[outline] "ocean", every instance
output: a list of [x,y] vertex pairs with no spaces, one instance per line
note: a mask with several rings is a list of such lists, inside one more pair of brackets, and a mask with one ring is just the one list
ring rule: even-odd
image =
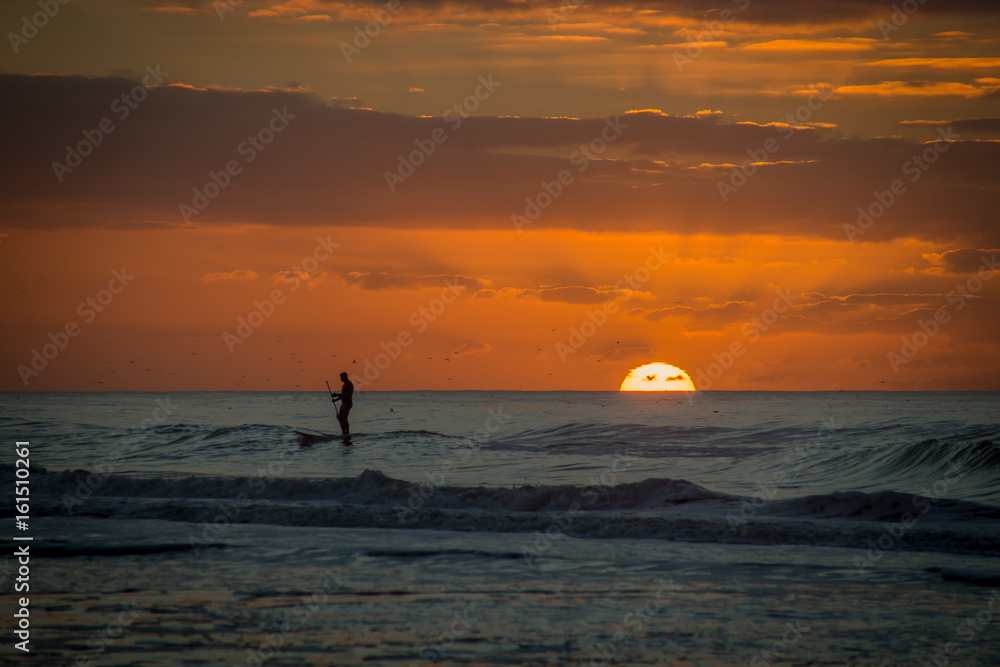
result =
[[10,543],[2,561],[4,658],[31,650],[33,664],[60,665],[591,665],[764,665],[996,666],[1000,660],[1000,394],[972,392],[711,392],[685,393],[423,391],[356,393],[351,438],[343,440],[326,392],[10,393],[0,395],[0,428],[9,454],[0,463]]

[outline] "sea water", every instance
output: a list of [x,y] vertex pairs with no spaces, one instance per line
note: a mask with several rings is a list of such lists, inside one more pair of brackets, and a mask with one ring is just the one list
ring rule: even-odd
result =
[[[31,650],[48,664],[408,665],[996,665],[1000,657],[1000,398],[994,393],[784,392],[617,393],[617,392],[358,392],[351,416],[352,436],[344,439],[325,393],[15,393],[0,395],[0,427],[10,455],[1,461],[10,536],[31,536]],[[21,440],[30,448],[30,527],[15,530],[13,448]],[[18,565],[10,547],[0,570],[5,592],[14,591]],[[3,614],[5,637],[14,638],[10,612]],[[9,639],[3,653],[18,653]]]

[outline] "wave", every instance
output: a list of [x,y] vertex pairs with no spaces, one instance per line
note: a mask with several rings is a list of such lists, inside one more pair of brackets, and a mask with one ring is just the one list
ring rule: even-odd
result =
[[[550,485],[512,487],[449,486],[403,481],[370,469],[355,477],[322,480],[289,478],[215,477],[140,478],[113,474],[101,479],[85,497],[79,495],[94,479],[88,471],[36,472],[32,479],[34,516],[85,516],[115,519],[159,519],[215,526],[222,522],[325,527],[407,528],[465,531],[533,533],[590,538],[634,538],[757,544],[805,544],[864,548],[887,535],[893,536],[893,548],[956,552],[1000,556],[1000,508],[955,499],[931,498],[892,491],[831,493],[773,500],[719,493],[685,480],[660,478],[610,486]],[[2,476],[8,483],[13,476],[7,468]]]
[[[79,545],[55,542],[34,542],[30,547],[32,555],[43,556],[47,558],[71,558],[85,556],[94,556],[113,557],[155,555],[178,552],[185,552],[191,549],[191,543],[139,544],[124,544],[104,545],[100,544],[86,545]],[[223,543],[200,544],[200,548],[223,549],[228,546]]]
[[[650,509],[695,501],[728,501],[737,497],[710,491],[685,480],[655,479],[613,486],[545,485],[513,487],[452,487],[410,482],[390,478],[379,471],[367,470],[354,478],[314,479],[250,476],[236,477],[196,476],[147,478],[115,474],[100,476],[86,470],[51,472],[36,467],[32,479],[32,489],[52,495],[74,494],[82,488],[87,498],[91,495],[111,497],[174,499],[218,499],[233,498],[241,494],[260,500],[331,501],[361,505],[405,503],[411,498],[428,495],[427,488],[433,491],[425,502],[434,507],[533,512],[566,510],[577,504],[596,510],[631,509]],[[14,469],[10,466],[0,466],[0,483],[12,481]]]
[[775,424],[754,428],[700,425],[696,427],[626,423],[611,423],[581,422],[528,430],[502,437],[494,446],[500,448],[543,448],[551,451],[560,449],[605,447],[616,444],[637,448],[640,454],[662,455],[669,450],[684,455],[698,455],[698,451],[708,448],[732,456],[743,448],[765,445],[771,448],[786,444],[803,441],[814,435],[815,429]]
[[1000,496],[1000,445],[996,441],[987,439],[962,442],[947,442],[935,439],[917,442],[816,452],[802,461],[800,477],[808,477],[811,482],[827,486],[842,485],[848,480],[852,488],[889,488],[894,487],[917,490],[926,495],[941,495],[960,491],[965,499],[993,503]]
[[[111,497],[141,499],[231,499],[242,495],[254,500],[315,502],[324,501],[355,505],[393,505],[400,503],[411,507],[516,512],[556,512],[580,508],[584,511],[651,511],[687,506],[701,509],[753,507],[755,515],[837,518],[874,521],[898,520],[907,513],[950,520],[1000,520],[1000,508],[969,501],[884,490],[870,493],[851,491],[779,499],[770,497],[765,486],[755,497],[716,492],[683,479],[659,478],[613,485],[531,485],[508,487],[481,486],[465,487],[422,482],[412,482],[391,478],[376,470],[367,470],[355,477],[324,479],[255,476],[251,477],[177,476],[151,478],[117,474],[97,475],[85,470],[50,472],[36,466],[32,479],[32,490],[54,496]],[[0,484],[12,484],[14,468],[0,465]]]
[[935,567],[931,567],[924,570],[933,573],[940,574],[943,580],[948,581],[954,581],[982,586],[995,586],[1000,585],[1000,573],[994,572],[976,572],[951,568]]
[[490,559],[514,559],[523,557],[521,553],[511,552],[493,552],[481,550],[453,549],[419,549],[403,550],[383,549],[379,550],[367,549],[355,555],[370,558],[416,559],[458,556],[463,557],[469,556]]
[[914,444],[905,444],[887,448],[874,462],[877,466],[878,471],[895,473],[912,471],[918,469],[927,469],[943,472],[955,468],[967,472],[990,471],[1000,471],[1000,444],[989,440],[954,444],[940,441],[935,438]]

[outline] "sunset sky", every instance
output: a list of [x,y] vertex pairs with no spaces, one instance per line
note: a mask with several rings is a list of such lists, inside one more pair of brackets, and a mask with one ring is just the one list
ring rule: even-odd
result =
[[321,390],[344,369],[366,389],[617,389],[631,368],[658,360],[684,369],[704,390],[1000,390],[1000,223],[1000,4],[993,0],[923,1],[663,0],[570,2],[448,1],[202,0],[14,0],[0,3],[0,135],[0,283],[4,304],[1,390]]

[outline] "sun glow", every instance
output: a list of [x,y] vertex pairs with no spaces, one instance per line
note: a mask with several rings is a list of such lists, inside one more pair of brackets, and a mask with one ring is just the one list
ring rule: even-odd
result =
[[660,362],[656,362],[640,366],[630,371],[621,383],[620,391],[695,391],[695,386],[689,375],[681,369],[675,366]]

